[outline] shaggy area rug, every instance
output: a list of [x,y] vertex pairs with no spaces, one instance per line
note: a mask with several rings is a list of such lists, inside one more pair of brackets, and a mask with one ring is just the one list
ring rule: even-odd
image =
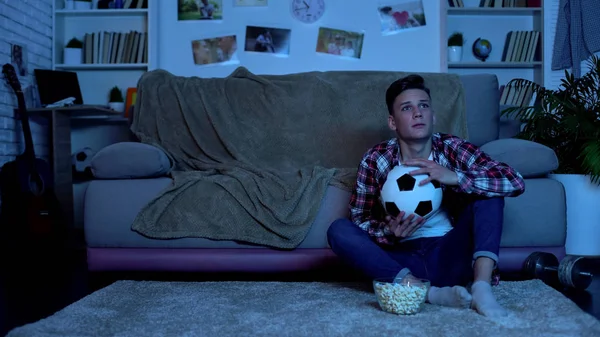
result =
[[547,336],[600,336],[600,322],[580,309],[571,301],[539,280],[518,282],[502,282],[494,290],[499,302],[511,311],[510,316],[502,319],[488,319],[469,309],[455,309],[426,305],[423,311],[413,316],[400,316],[384,312],[379,307],[370,284],[305,282],[183,282],[119,281],[88,296],[45,319],[12,330],[7,336],[66,336],[309,336]]

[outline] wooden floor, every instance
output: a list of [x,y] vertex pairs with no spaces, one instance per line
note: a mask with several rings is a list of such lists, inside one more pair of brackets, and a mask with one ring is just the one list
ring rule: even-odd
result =
[[[26,268],[8,273],[4,268],[0,277],[0,336],[4,336],[9,331],[15,327],[44,318],[91,293],[119,279],[185,280],[195,279],[202,280],[308,280],[328,280],[327,276],[304,275],[257,275],[212,275],[201,278],[197,275],[157,274],[116,274],[90,275],[86,270],[85,253],[81,250],[70,254],[70,258],[59,261],[39,261],[33,269],[34,264],[29,263],[30,268]],[[600,267],[593,271],[597,275],[591,285],[586,291],[559,289],[585,311],[600,319]],[[507,275],[505,279],[517,279],[516,275]]]

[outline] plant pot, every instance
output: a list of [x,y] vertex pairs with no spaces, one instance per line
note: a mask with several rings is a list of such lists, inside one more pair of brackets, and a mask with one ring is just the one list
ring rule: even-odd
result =
[[74,6],[75,10],[87,10],[92,9],[92,2],[90,1],[74,1]]
[[461,46],[449,46],[447,50],[448,62],[454,63],[455,62],[460,62],[462,59],[463,47]]
[[82,62],[82,48],[65,48],[63,58],[64,58],[63,63],[66,64],[81,64]]
[[589,176],[574,174],[550,174],[549,177],[562,183],[564,187],[566,196],[567,220],[566,252],[568,255],[587,256],[600,256],[600,207],[598,203],[600,199],[600,186],[591,182]]
[[69,10],[71,10],[75,9],[74,0],[65,0],[64,3],[64,9]]
[[109,102],[109,107],[113,110],[120,113],[124,113],[125,107],[125,103],[123,102]]

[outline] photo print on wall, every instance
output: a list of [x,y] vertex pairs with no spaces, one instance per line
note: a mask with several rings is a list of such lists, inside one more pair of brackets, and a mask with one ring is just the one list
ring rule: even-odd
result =
[[407,29],[425,26],[426,22],[422,0],[392,0],[387,4],[378,6],[378,11],[380,18],[382,35],[387,35],[396,34]]
[[361,56],[364,37],[364,33],[321,27],[319,29],[316,52],[344,57],[359,59]]
[[182,21],[189,20],[223,20],[223,13],[222,0],[177,0],[178,10],[178,20]]
[[27,47],[17,43],[11,43],[10,46],[11,59],[11,63],[15,70],[18,76],[28,76],[27,53]]
[[235,35],[228,35],[224,36],[202,39],[192,41],[192,49],[194,64],[197,65],[204,65],[219,64],[223,65],[238,64],[239,60],[237,56],[237,40]]
[[255,26],[247,26],[246,30],[245,47],[245,51],[250,52],[268,53],[283,56],[289,55],[290,47],[291,30],[287,29]]
[[233,0],[234,4],[234,6],[239,7],[263,7],[268,5],[268,0]]

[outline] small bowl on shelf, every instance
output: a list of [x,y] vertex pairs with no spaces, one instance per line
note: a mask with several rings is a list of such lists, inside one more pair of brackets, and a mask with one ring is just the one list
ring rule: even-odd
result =
[[419,279],[407,278],[400,280],[390,279],[375,279],[373,282],[374,291],[379,305],[383,311],[400,315],[412,315],[421,311],[426,300],[426,296],[427,292],[430,287],[430,281],[425,279]]

